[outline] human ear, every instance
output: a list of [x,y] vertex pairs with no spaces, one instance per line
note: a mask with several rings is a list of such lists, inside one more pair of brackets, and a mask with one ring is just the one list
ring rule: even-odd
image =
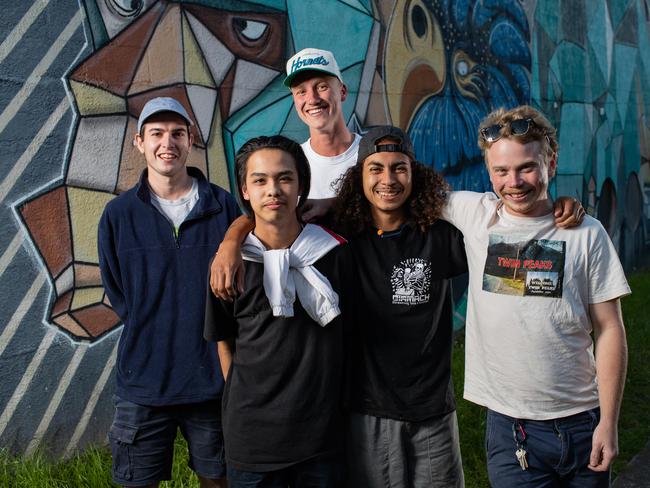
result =
[[242,195],[244,199],[250,201],[250,197],[247,191],[247,187],[246,184],[243,184],[242,187]]
[[142,136],[138,133],[136,133],[134,137],[134,144],[143,155],[144,153],[144,141]]

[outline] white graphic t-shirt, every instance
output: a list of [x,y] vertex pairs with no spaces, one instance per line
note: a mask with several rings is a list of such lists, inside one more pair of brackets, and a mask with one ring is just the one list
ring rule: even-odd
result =
[[347,169],[356,164],[359,144],[362,136],[355,134],[354,140],[350,147],[343,153],[332,157],[323,156],[317,153],[312,149],[310,139],[304,142],[301,146],[310,164],[311,176],[311,185],[308,199],[322,199],[335,197],[336,193],[332,186]]
[[493,193],[452,192],[443,217],[463,232],[470,274],[466,326],[466,365],[464,398],[511,417],[539,420],[568,416],[599,406],[589,305],[615,299],[631,292],[612,242],[600,222],[588,215],[579,227],[567,230],[556,228],[552,213],[535,219],[510,215]]

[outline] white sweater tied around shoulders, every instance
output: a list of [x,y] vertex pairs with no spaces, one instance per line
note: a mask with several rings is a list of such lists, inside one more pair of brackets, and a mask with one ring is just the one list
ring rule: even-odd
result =
[[306,224],[292,245],[287,249],[267,250],[262,243],[251,231],[248,235],[241,249],[243,260],[263,263],[264,267],[263,286],[274,316],[293,317],[293,306],[296,296],[309,316],[321,326],[325,326],[340,314],[338,294],[334,291],[328,279],[312,265],[335,247],[342,242],[318,225]]

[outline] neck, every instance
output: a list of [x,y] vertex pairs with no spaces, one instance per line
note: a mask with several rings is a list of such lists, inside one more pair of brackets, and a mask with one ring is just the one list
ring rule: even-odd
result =
[[392,212],[390,213],[380,212],[373,208],[371,210],[374,226],[379,230],[385,232],[389,232],[397,230],[407,221],[403,212]]
[[151,191],[161,198],[168,200],[176,200],[183,197],[191,190],[192,184],[192,178],[185,170],[171,176],[167,176],[161,175],[150,168],[147,175],[147,182]]
[[355,135],[347,129],[342,119],[332,130],[322,130],[310,129],[311,147],[317,153],[323,156],[329,157],[336,156],[344,152],[352,145]]
[[261,221],[261,219],[256,219],[254,233],[255,236],[263,243],[267,250],[280,249],[285,249],[291,246],[302,230],[302,228],[296,217],[291,222],[272,223]]

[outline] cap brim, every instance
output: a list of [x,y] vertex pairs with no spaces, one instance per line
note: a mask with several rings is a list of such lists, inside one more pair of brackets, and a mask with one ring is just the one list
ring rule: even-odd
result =
[[291,74],[286,77],[283,83],[286,87],[290,88],[293,80],[296,76],[302,73],[311,71],[314,72],[324,73],[330,76],[336,77],[338,79],[342,82],[341,78],[334,73],[330,71],[316,68],[310,68],[304,68],[297,71]]
[[137,131],[140,132],[142,127],[146,123],[148,119],[157,114],[165,112],[172,113],[176,114],[182,118],[187,122],[190,127],[195,125],[194,124],[191,119],[187,116],[178,111],[167,108],[161,108],[163,109],[156,110],[146,115],[142,120],[138,120]]

